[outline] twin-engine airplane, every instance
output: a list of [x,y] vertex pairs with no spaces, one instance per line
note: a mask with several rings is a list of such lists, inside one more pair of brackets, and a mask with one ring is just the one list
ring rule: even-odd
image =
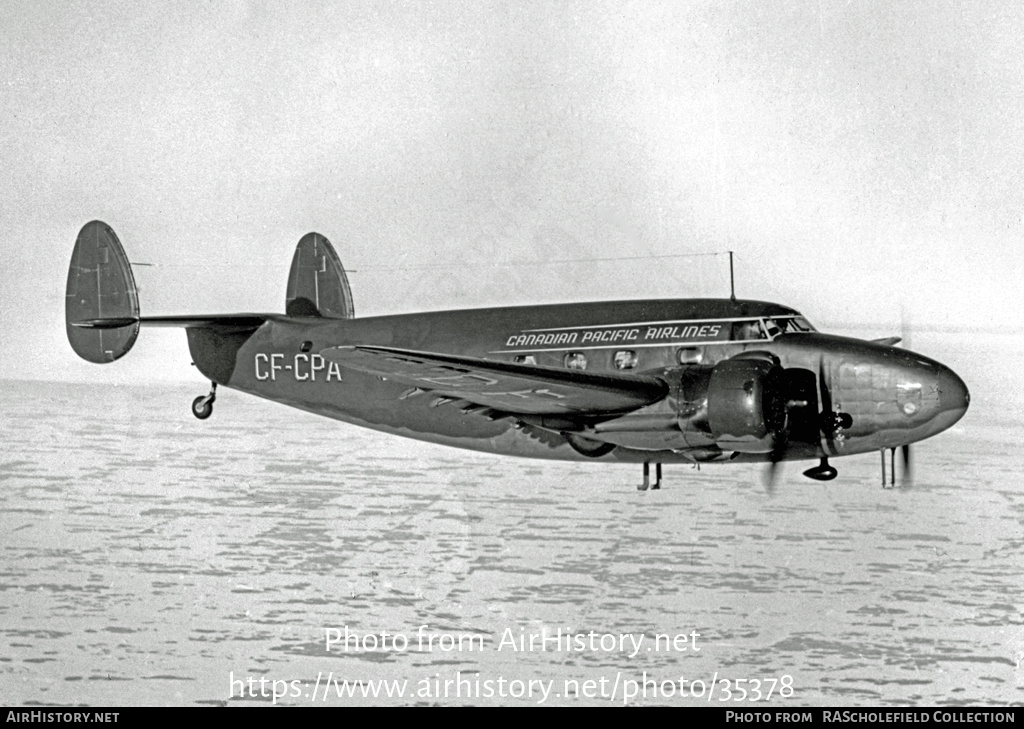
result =
[[353,424],[446,445],[508,455],[569,460],[643,463],[643,490],[650,486],[649,465],[656,464],[655,488],[660,487],[662,463],[769,462],[770,484],[779,461],[819,459],[804,475],[824,482],[838,475],[828,458],[881,450],[883,486],[888,448],[895,485],[895,450],[900,447],[909,468],[909,445],[948,429],[964,415],[970,401],[966,385],[951,369],[929,358],[893,346],[899,339],[867,341],[818,333],[798,311],[777,304],[731,298],[620,301],[448,311],[356,319],[347,276],[330,242],[310,232],[297,243],[287,287],[285,314],[257,313],[142,317],[131,266],[112,228],[95,220],[82,228],[72,255],[66,293],[66,331],[72,347],[83,359],[97,363],[113,362],[131,350],[141,325],[184,327],[195,366],[213,385],[191,405],[196,418],[210,417],[219,385]]

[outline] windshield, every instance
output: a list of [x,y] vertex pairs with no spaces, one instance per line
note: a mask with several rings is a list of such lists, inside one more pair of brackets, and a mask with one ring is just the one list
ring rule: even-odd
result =
[[782,316],[769,318],[764,320],[767,331],[770,338],[774,338],[780,334],[788,333],[807,332],[813,332],[817,330],[802,316]]

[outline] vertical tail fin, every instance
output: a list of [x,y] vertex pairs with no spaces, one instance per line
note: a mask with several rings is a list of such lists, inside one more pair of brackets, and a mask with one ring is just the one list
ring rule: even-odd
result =
[[114,231],[102,221],[91,221],[81,229],[74,248],[69,269],[66,292],[66,329],[69,342],[76,353],[85,360],[96,363],[106,363],[120,358],[131,349],[139,333],[139,308],[137,290],[130,264]]
[[354,318],[354,306],[350,286],[344,269],[333,247],[325,237],[317,233],[307,233],[298,243],[291,266],[286,295],[286,315],[291,316],[317,316],[330,318],[349,319]]

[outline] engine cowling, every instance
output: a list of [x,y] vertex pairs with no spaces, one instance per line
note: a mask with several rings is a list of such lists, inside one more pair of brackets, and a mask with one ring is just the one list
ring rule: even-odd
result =
[[755,453],[770,452],[774,446],[776,435],[785,429],[787,413],[783,387],[783,368],[766,359],[736,358],[720,362],[712,369],[707,392],[707,418],[711,433],[720,447],[738,451]]
[[[709,460],[737,453],[771,453],[787,427],[788,414],[786,382],[790,373],[779,365],[776,356],[766,352],[746,352],[713,365],[690,365],[666,371],[662,374],[671,389],[672,397],[649,407],[598,423],[580,432],[561,432],[573,448],[584,455],[595,457],[604,455],[608,444],[639,450],[670,450],[705,455],[694,460]],[[551,428],[554,423],[541,423],[541,427]]]

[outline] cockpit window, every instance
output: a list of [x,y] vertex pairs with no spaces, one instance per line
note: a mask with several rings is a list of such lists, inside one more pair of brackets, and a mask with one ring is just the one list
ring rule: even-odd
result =
[[780,334],[802,332],[813,332],[817,330],[802,316],[788,316],[784,317],[766,318],[764,321],[769,339],[773,339]]
[[766,339],[767,336],[759,320],[735,321],[732,326],[731,337],[731,341],[740,341]]

